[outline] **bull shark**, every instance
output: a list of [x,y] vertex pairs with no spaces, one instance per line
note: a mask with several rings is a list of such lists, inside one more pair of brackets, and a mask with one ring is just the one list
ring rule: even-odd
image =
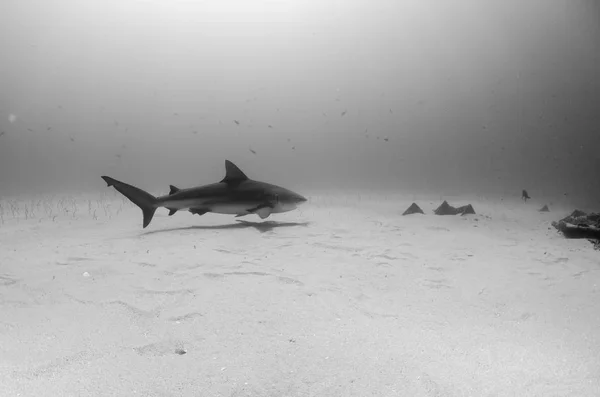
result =
[[276,185],[249,179],[232,161],[225,160],[226,175],[220,182],[191,188],[183,189],[170,185],[170,191],[168,195],[156,197],[141,189],[106,176],[101,177],[108,185],[113,187],[141,209],[143,213],[143,229],[149,225],[157,208],[164,207],[169,210],[169,217],[178,211],[186,209],[193,214],[202,215],[209,212],[223,214],[230,214],[239,217],[251,214],[257,214],[263,220],[273,213],[281,213],[294,210],[299,205],[307,201],[305,197],[292,191]]

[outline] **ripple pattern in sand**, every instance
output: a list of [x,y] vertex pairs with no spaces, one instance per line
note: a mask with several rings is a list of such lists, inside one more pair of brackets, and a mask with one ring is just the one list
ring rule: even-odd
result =
[[[273,276],[272,274],[264,272],[254,271],[250,271],[246,272],[234,271],[236,272],[214,273],[210,272],[202,274],[209,279],[218,280],[222,280],[227,277],[236,276],[251,276],[249,277],[257,276],[261,277],[268,276]],[[304,286],[304,283],[294,278],[285,276],[274,276],[276,281],[284,284],[300,286]]]

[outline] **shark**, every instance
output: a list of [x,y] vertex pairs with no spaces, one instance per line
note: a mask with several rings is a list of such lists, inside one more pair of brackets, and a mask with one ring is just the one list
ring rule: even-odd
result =
[[256,213],[262,220],[268,217],[273,213],[281,213],[294,210],[301,204],[307,201],[305,197],[288,189],[275,185],[250,179],[240,168],[230,161],[226,159],[225,164],[226,175],[220,182],[189,188],[181,189],[171,185],[169,194],[156,197],[141,189],[117,180],[108,176],[101,176],[106,183],[108,187],[113,187],[141,209],[143,214],[143,229],[149,225],[157,209],[163,207],[169,210],[169,217],[181,210],[186,210],[193,214],[202,215],[208,213],[229,214],[239,217]]

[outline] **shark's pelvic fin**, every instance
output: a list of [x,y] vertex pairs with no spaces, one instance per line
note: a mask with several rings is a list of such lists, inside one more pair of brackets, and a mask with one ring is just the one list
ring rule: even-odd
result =
[[241,182],[249,179],[238,167],[229,160],[225,160],[226,176],[220,182],[224,182],[229,184],[233,184]]
[[102,176],[102,179],[106,182],[108,186],[112,186],[140,208],[143,213],[143,228],[147,227],[151,221],[158,206],[158,202],[157,198],[146,192],[138,188],[119,181],[107,176]]
[[169,195],[171,195],[178,192],[180,189],[174,186],[175,185],[170,185],[170,190]]
[[177,212],[178,210],[179,209],[172,208],[168,208],[169,212],[169,214],[167,215],[171,216]]

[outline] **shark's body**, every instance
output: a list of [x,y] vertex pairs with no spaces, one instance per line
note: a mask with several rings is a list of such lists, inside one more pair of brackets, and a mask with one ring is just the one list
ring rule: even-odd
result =
[[169,195],[156,197],[136,187],[124,183],[107,176],[101,177],[110,185],[143,210],[143,228],[147,227],[152,219],[157,208],[164,207],[169,209],[169,215],[173,215],[176,211],[186,209],[191,213],[201,215],[209,212],[242,216],[256,213],[261,219],[265,219],[272,213],[280,213],[290,211],[307,200],[303,196],[282,187],[249,179],[240,169],[231,162],[226,160],[226,175],[224,179],[217,183],[186,189],[179,189],[171,184]]

